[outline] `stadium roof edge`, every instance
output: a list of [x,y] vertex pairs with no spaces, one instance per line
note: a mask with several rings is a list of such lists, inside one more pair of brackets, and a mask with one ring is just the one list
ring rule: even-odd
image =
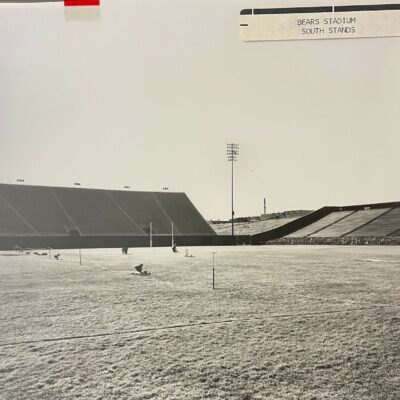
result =
[[157,190],[135,190],[123,189],[101,188],[91,188],[79,186],[61,186],[39,185],[26,184],[16,183],[0,183],[0,185],[6,186],[27,187],[50,188],[72,189],[79,190],[90,190],[113,191],[127,192],[146,193],[159,193],[182,194],[187,194],[184,192],[167,191]]
[[400,201],[393,201],[389,202],[372,203],[358,204],[352,205],[332,206],[327,206],[329,207],[343,210],[360,209],[367,208],[367,207],[371,208],[375,208],[396,207],[400,207]]

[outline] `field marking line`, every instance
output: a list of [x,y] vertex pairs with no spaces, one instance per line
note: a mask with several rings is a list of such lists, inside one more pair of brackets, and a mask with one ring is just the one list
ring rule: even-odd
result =
[[[378,308],[381,307],[396,307],[395,305],[378,303],[357,300],[345,299],[341,299],[334,297],[330,299],[332,300],[336,300],[339,305],[345,305],[349,303],[351,303],[359,305],[365,305],[374,306]],[[323,298],[320,298],[308,296],[303,296],[303,298],[306,298],[311,300],[315,300],[323,302],[323,301],[327,299]]]
[[396,263],[394,264],[400,263],[400,260],[390,260],[372,259],[356,259],[353,261],[366,262],[372,262],[377,263],[379,262],[384,263]]
[[90,261],[94,266],[98,266],[98,265],[97,263],[93,261],[91,257],[85,253],[84,256],[84,257]]
[[400,306],[386,305],[388,306],[358,308],[354,309],[336,310],[331,310],[325,311],[294,314],[281,314],[266,316],[222,320],[218,321],[207,321],[184,324],[180,324],[158,327],[152,327],[136,330],[112,332],[107,332],[83,335],[69,336],[50,338],[46,338],[24,341],[0,343],[0,347],[12,346],[28,344],[53,342],[91,338],[112,336],[116,336],[164,330],[170,330],[200,326],[214,325],[239,322],[243,322],[260,321],[268,319],[277,319],[318,316],[328,314],[338,314],[342,313],[375,310],[381,308],[399,307]]

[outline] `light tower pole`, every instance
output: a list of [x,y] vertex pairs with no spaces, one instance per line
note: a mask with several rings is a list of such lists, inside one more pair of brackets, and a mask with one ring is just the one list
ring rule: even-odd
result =
[[231,143],[227,144],[227,153],[228,161],[231,162],[231,206],[232,204],[231,211],[231,216],[232,232],[232,236],[234,236],[234,161],[237,161],[237,159],[239,155],[239,145],[234,143]]

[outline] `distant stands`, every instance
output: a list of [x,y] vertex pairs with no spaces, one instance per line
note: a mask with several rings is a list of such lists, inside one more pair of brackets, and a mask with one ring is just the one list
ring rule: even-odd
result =
[[[279,227],[288,223],[296,219],[297,218],[281,218],[277,219],[273,219],[257,221],[245,222],[235,222],[234,228],[235,234],[242,235],[252,235],[267,231]],[[231,234],[231,223],[211,223],[211,226],[215,232],[219,235],[227,235]]]
[[251,243],[256,245],[267,244],[339,244],[346,245],[351,244],[355,245],[370,244],[395,245],[400,244],[400,202],[366,204],[347,206],[326,206],[300,217],[280,226],[251,236]]
[[287,232],[279,237],[270,238],[280,244],[369,244],[373,243],[392,244],[398,243],[397,236],[400,236],[400,202],[396,203],[385,203],[357,206],[335,207],[325,207],[325,211],[323,215],[312,223],[306,224],[298,229],[286,230]]

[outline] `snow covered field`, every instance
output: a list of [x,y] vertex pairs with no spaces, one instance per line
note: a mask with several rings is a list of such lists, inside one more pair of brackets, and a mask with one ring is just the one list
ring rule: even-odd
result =
[[[310,399],[399,400],[400,393],[400,247],[270,246],[255,247],[193,247],[188,250],[194,257],[186,257],[183,247],[177,255],[169,249],[131,249],[126,257],[117,249],[83,250],[81,267],[77,250],[61,250],[61,260],[40,256],[16,256],[0,251],[0,400],[73,399]],[[132,275],[133,266],[141,263],[152,275],[145,277]],[[212,252],[215,252],[216,290],[212,291]]]

